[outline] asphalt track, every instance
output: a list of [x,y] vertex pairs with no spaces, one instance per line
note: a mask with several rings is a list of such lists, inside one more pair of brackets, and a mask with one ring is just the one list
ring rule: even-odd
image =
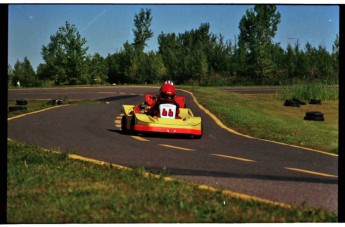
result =
[[8,100],[25,99],[52,99],[66,96],[70,99],[87,100],[99,100],[104,102],[97,104],[64,105],[44,111],[9,120],[8,125],[8,137],[17,141],[40,145],[44,148],[77,154],[81,156],[129,167],[143,167],[152,172],[164,172],[174,177],[192,182],[286,204],[299,205],[303,204],[308,207],[321,208],[333,211],[338,211],[338,156],[327,154],[319,151],[300,148],[243,136],[221,127],[221,123],[206,113],[207,111],[195,103],[191,94],[178,90],[178,95],[185,95],[187,106],[193,110],[194,115],[202,117],[204,133],[202,139],[194,139],[172,136],[144,135],[132,136],[121,134],[120,123],[120,112],[122,104],[138,104],[143,101],[145,93],[157,93],[158,88],[150,87],[117,87],[72,88],[28,89],[9,89],[8,94]]

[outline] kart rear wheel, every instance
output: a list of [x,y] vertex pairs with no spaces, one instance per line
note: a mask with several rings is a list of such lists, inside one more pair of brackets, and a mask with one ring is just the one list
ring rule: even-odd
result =
[[130,126],[130,134],[135,135],[136,133],[135,129],[134,131],[135,121],[135,116],[133,115],[131,119]]

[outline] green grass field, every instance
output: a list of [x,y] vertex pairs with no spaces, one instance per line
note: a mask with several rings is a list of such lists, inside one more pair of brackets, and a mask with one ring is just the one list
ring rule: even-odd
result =
[[[187,87],[187,89],[193,92],[199,103],[208,109],[220,119],[224,124],[238,132],[255,137],[316,149],[328,152],[338,154],[338,100],[326,101],[322,101],[322,105],[302,105],[298,108],[284,106],[284,101],[277,98],[277,95],[271,94],[258,95],[233,93],[220,88],[206,87]],[[308,121],[304,120],[305,113],[309,111],[321,111],[324,115],[325,121]]]

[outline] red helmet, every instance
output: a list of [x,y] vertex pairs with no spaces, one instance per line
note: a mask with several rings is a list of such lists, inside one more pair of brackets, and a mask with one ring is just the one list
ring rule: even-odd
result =
[[159,95],[161,100],[173,101],[174,99],[175,94],[176,96],[176,90],[174,86],[170,84],[166,84],[162,85],[162,86],[159,91]]

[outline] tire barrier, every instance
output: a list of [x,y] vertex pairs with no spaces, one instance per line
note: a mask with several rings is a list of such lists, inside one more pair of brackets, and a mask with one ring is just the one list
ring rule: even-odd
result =
[[309,102],[309,104],[317,105],[321,105],[321,100],[313,99],[312,98]]
[[16,100],[16,105],[27,105],[28,104],[27,100],[21,99],[20,100]]
[[8,110],[10,112],[18,111],[22,111],[27,110],[26,104],[27,106],[28,102],[29,101],[22,99],[18,100],[16,100],[16,105],[14,106],[10,106]]
[[[304,120],[319,121],[324,121],[324,114],[318,111],[308,111],[310,112],[306,112],[306,114],[304,118]],[[300,105],[306,105],[306,103],[299,100],[295,98],[291,99],[293,100],[285,100],[284,106],[296,107],[300,107]],[[309,104],[316,105],[321,105],[321,100],[313,99],[312,98],[309,102]]]
[[19,105],[15,106],[10,106],[9,108],[9,112],[20,111],[27,110],[27,107],[23,105]]
[[292,100],[286,100],[284,104],[284,106],[299,107],[300,107],[300,106],[299,102]]
[[306,117],[305,115],[304,120],[322,121],[324,121],[324,117],[323,113],[316,111],[309,111],[311,112],[306,112]]

